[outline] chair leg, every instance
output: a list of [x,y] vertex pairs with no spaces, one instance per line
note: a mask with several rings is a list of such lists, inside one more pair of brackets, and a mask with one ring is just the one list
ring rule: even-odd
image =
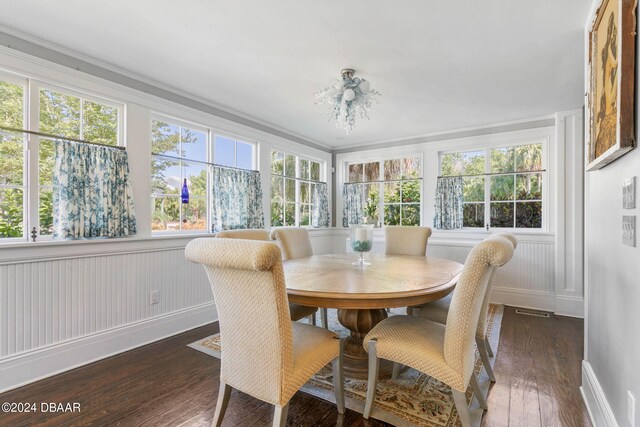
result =
[[452,393],[457,412],[461,422],[462,427],[471,427],[471,421],[470,414],[465,395],[465,393],[452,389]]
[[226,384],[227,383],[220,382],[220,387],[216,406],[213,420],[211,424],[212,427],[220,427],[228,404],[231,391],[232,387]]
[[484,339],[476,339],[476,342],[481,359],[486,372],[491,382],[495,382],[496,381],[494,373],[491,366],[487,348]]
[[400,363],[394,362],[393,367],[392,376],[392,380],[396,380],[398,378],[400,370],[402,366]]
[[321,324],[322,328],[327,329],[329,329],[328,324],[328,315],[327,308],[320,308]]
[[484,340],[488,355],[490,356],[488,357],[494,357],[494,353],[490,345],[488,338],[485,336]]
[[487,410],[488,408],[487,402],[485,396],[483,395],[479,385],[478,380],[475,374],[473,372],[470,379],[470,380],[474,392],[474,396],[482,409]]
[[286,405],[282,406],[275,406],[273,421],[273,427],[285,427],[286,425],[287,418],[288,412],[288,402]]
[[364,419],[368,419],[371,413],[375,397],[379,370],[379,359],[377,355],[376,345],[377,341],[372,339],[368,344],[368,358],[369,362],[368,367],[368,379],[366,401],[363,416]]
[[313,314],[308,316],[309,322],[310,325],[316,326],[316,318],[315,313]]
[[340,351],[339,356],[332,361],[333,381],[334,390],[337,408],[339,414],[345,414],[344,386],[343,365],[344,340],[340,340]]

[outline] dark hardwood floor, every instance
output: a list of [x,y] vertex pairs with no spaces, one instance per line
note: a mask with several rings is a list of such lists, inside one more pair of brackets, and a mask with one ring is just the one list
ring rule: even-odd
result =
[[[39,412],[30,414],[14,414],[0,413],[0,426],[55,425],[73,426],[98,425],[191,426],[209,425],[212,419],[218,388],[219,360],[187,347],[189,343],[216,332],[218,327],[211,325],[193,330],[29,385],[0,395],[0,402],[36,402]],[[506,307],[502,325],[500,346],[495,367],[497,382],[489,393],[489,409],[483,418],[483,426],[589,426],[589,419],[580,395],[580,367],[583,351],[583,324],[581,320],[556,316],[544,319],[516,314],[514,308]],[[366,421],[357,413],[349,411],[343,416],[338,415],[334,405],[298,392],[290,402],[288,426],[382,426],[386,424],[374,420]],[[258,426],[271,424],[273,407],[233,390],[223,426]],[[40,402],[80,403],[82,412],[40,413]]]

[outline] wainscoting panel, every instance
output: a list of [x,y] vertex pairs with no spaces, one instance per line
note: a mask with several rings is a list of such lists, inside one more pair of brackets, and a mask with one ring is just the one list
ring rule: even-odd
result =
[[[188,308],[212,302],[212,293],[202,266],[187,262],[184,257],[184,246],[162,249],[144,250],[129,252],[96,254],[58,259],[54,258],[4,264],[0,265],[0,361],[28,352],[132,324]],[[151,291],[159,291],[159,304],[151,304]]]

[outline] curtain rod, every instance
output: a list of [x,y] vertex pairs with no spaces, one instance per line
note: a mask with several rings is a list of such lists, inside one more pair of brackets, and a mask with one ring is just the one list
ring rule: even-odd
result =
[[152,152],[151,154],[154,156],[162,157],[181,161],[195,163],[203,164],[211,166],[229,169],[236,170],[256,172],[260,172],[253,169],[249,169],[229,166],[217,164],[205,161],[196,160],[183,158],[169,155],[156,153]]
[[521,174],[542,173],[547,171],[544,169],[540,170],[526,171],[521,171],[493,173],[476,174],[458,175],[448,175],[446,176],[442,175],[436,177],[438,178],[443,178],[466,177],[474,177],[495,176],[508,175]]
[[3,126],[0,126],[0,129],[7,131],[14,132],[24,133],[43,137],[63,140],[77,142],[92,145],[100,146],[122,150],[126,150],[126,148],[122,146],[117,146],[78,139],[60,136],[33,131],[15,128]]
[[344,183],[345,185],[366,184],[386,183],[403,182],[410,181],[421,180],[424,178],[420,177],[418,178],[407,178],[403,179],[385,180],[370,181],[356,182],[348,182]]

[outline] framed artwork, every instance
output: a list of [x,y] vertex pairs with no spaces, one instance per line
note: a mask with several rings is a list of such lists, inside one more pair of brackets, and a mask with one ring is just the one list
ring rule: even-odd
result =
[[622,216],[622,239],[624,244],[634,247],[636,246],[636,229],[635,231],[636,223],[636,216]]
[[631,150],[635,147],[634,132],[634,69],[636,18],[635,10],[637,6],[637,0],[601,0],[591,19],[589,29],[589,54],[587,68],[588,89],[586,101],[588,110],[587,135],[588,170],[600,169]]
[[635,209],[636,205],[635,198],[635,177],[632,177],[623,181],[623,187],[622,185],[623,195],[623,209]]

